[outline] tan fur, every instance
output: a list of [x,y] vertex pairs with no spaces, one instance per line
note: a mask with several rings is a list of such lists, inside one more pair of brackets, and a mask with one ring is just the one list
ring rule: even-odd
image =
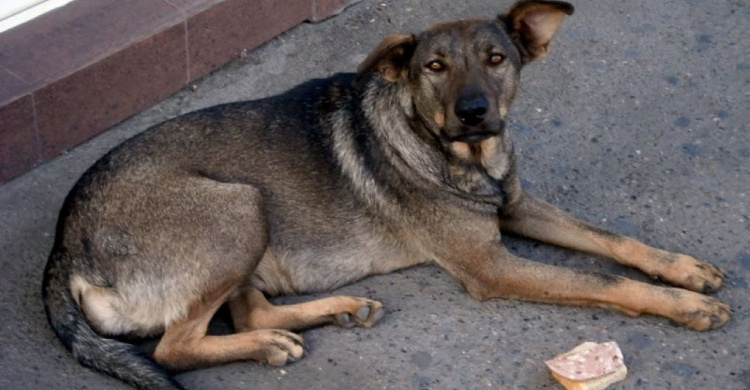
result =
[[441,111],[437,111],[434,115],[434,121],[438,128],[442,128],[445,124],[445,113]]
[[499,107],[499,112],[501,117],[504,118],[506,117],[508,110],[508,106],[504,104],[500,103],[502,104]]
[[491,137],[479,143],[478,148],[478,163],[482,165],[487,171],[490,176],[497,179],[501,179],[509,170],[510,158],[503,152],[506,148],[501,137]]
[[303,354],[302,337],[282,330],[259,330],[224,336],[212,336],[206,334],[208,324],[215,312],[225,301],[229,294],[236,285],[216,286],[209,295],[193,303],[187,318],[172,323],[168,326],[152,356],[157,362],[172,370],[183,370],[209,366],[239,360],[258,360],[277,367],[300,358]]
[[463,142],[452,142],[451,145],[452,150],[455,155],[465,160],[472,160],[472,152],[470,147],[467,143]]
[[114,289],[92,285],[80,276],[76,275],[71,279],[71,292],[76,299],[87,319],[96,330],[105,335],[118,335],[129,334],[142,337],[151,336],[163,332],[166,325],[184,316],[187,311],[186,305],[178,303],[171,305],[167,302],[162,302],[150,300],[144,301],[134,301],[126,299]]
[[623,264],[641,269],[645,273],[655,278],[661,278],[675,285],[695,291],[703,291],[709,282],[709,289],[717,288],[722,284],[724,275],[717,267],[684,254],[675,254],[653,248],[633,239],[609,234],[602,234],[601,230],[592,227],[586,223],[573,218],[540,200],[526,197],[523,201],[519,202],[506,210],[505,218],[501,218],[501,227],[506,230],[554,244],[614,259]]
[[236,331],[245,332],[260,329],[275,329],[298,330],[331,323],[346,327],[350,327],[356,325],[370,327],[383,315],[383,305],[379,302],[363,298],[344,296],[335,296],[298,304],[278,306],[271,305],[261,291],[256,290],[244,291],[230,301],[230,307],[235,328]]

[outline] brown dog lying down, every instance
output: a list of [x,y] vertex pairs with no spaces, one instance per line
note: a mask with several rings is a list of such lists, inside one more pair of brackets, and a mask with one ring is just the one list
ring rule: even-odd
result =
[[[467,20],[439,24],[417,35],[393,35],[384,39],[360,66],[358,73],[310,81],[278,96],[255,101],[226,104],[190,113],[156,126],[115,148],[85,173],[67,197],[60,214],[56,239],[44,276],[43,297],[51,327],[81,363],[144,389],[181,388],[166,370],[185,370],[249,358],[280,366],[303,355],[302,337],[288,331],[329,323],[370,326],[383,315],[382,303],[364,298],[337,296],[289,306],[272,306],[264,296],[329,290],[365,277],[433,261],[456,277],[472,297],[481,300],[497,297],[566,304],[612,307],[631,315],[658,314],[696,330],[715,329],[729,320],[729,306],[704,294],[722,286],[723,274],[716,266],[686,255],[670,253],[584,223],[521,190],[512,144],[505,130],[505,116],[519,86],[519,72],[526,63],[546,55],[555,32],[573,7],[556,1],[521,1],[495,20]],[[500,242],[504,230],[553,244],[612,258],[679,287],[660,287],[624,278],[530,262],[512,255]],[[206,335],[207,325],[217,309],[228,301],[237,333],[223,336]],[[164,333],[151,359],[134,346],[108,337],[157,335]]]

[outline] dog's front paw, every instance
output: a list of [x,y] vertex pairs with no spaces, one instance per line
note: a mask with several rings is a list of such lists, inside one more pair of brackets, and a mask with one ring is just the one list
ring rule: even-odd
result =
[[267,363],[272,366],[282,366],[300,359],[304,353],[303,342],[302,337],[294,333],[284,330],[269,329],[267,330],[256,330],[259,337],[259,346],[256,360]]
[[345,310],[338,313],[334,314],[334,322],[338,325],[345,328],[350,328],[356,326],[370,327],[376,322],[382,318],[384,314],[383,304],[381,302],[364,298],[346,297],[350,301],[347,302]]
[[688,255],[667,252],[659,250],[657,253],[658,258],[662,265],[661,269],[653,276],[660,278],[674,285],[679,286],[694,291],[704,293],[713,292],[719,289],[722,285],[724,281],[725,275],[719,268],[708,262],[700,260]]
[[672,297],[676,302],[670,317],[674,320],[692,329],[700,331],[705,331],[715,329],[724,325],[731,317],[729,306],[718,299],[701,294],[696,293],[673,288],[666,288],[666,293]]

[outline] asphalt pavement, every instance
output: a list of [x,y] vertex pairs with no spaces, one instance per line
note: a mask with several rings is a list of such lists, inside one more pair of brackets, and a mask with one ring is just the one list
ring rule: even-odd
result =
[[[372,329],[342,329],[331,326],[303,332],[308,353],[301,361],[279,369],[246,361],[182,374],[176,378],[190,389],[532,389],[558,389],[542,361],[586,341],[617,340],[623,351],[630,374],[613,389],[707,389],[740,390],[750,388],[750,245],[749,200],[750,182],[750,39],[750,5],[744,0],[667,0],[659,1],[603,0],[574,2],[577,13],[564,22],[548,58],[527,67],[509,127],[519,153],[520,169],[528,190],[586,220],[668,250],[683,252],[712,261],[724,269],[730,278],[717,296],[733,307],[733,319],[721,329],[705,333],[694,332],[653,316],[631,318],[614,311],[497,300],[482,302],[473,301],[450,275],[435,266],[423,266],[367,279],[335,292],[382,299],[387,308],[385,317]],[[306,79],[354,69],[384,35],[394,32],[416,32],[436,22],[460,18],[492,18],[508,6],[510,2],[485,0],[379,1],[364,0],[323,23],[299,25],[242,58],[49,163],[0,187],[0,389],[126,389],[120,382],[81,367],[56,339],[46,322],[40,299],[41,274],[52,244],[57,213],[68,190],[84,170],[110,148],[154,124],[183,113],[219,103],[256,98],[278,93]],[[603,271],[648,281],[647,277],[609,261],[514,237],[504,237],[507,246],[516,254],[546,263]],[[212,327],[216,333],[228,330],[227,312],[220,312]],[[286,302],[310,299],[321,295],[279,299]]]

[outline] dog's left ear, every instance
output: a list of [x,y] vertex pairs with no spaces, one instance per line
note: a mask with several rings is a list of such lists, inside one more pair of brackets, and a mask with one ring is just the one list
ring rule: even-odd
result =
[[568,3],[560,1],[526,0],[522,0],[513,5],[507,12],[499,16],[512,38],[521,51],[522,59],[525,63],[544,57],[548,52],[551,41],[566,15],[573,15],[574,7]]
[[392,83],[405,75],[406,67],[413,53],[416,42],[415,36],[411,35],[393,34],[382,40],[377,46],[358,67],[358,72],[357,81],[361,80],[365,74],[372,72],[378,72],[385,79]]

